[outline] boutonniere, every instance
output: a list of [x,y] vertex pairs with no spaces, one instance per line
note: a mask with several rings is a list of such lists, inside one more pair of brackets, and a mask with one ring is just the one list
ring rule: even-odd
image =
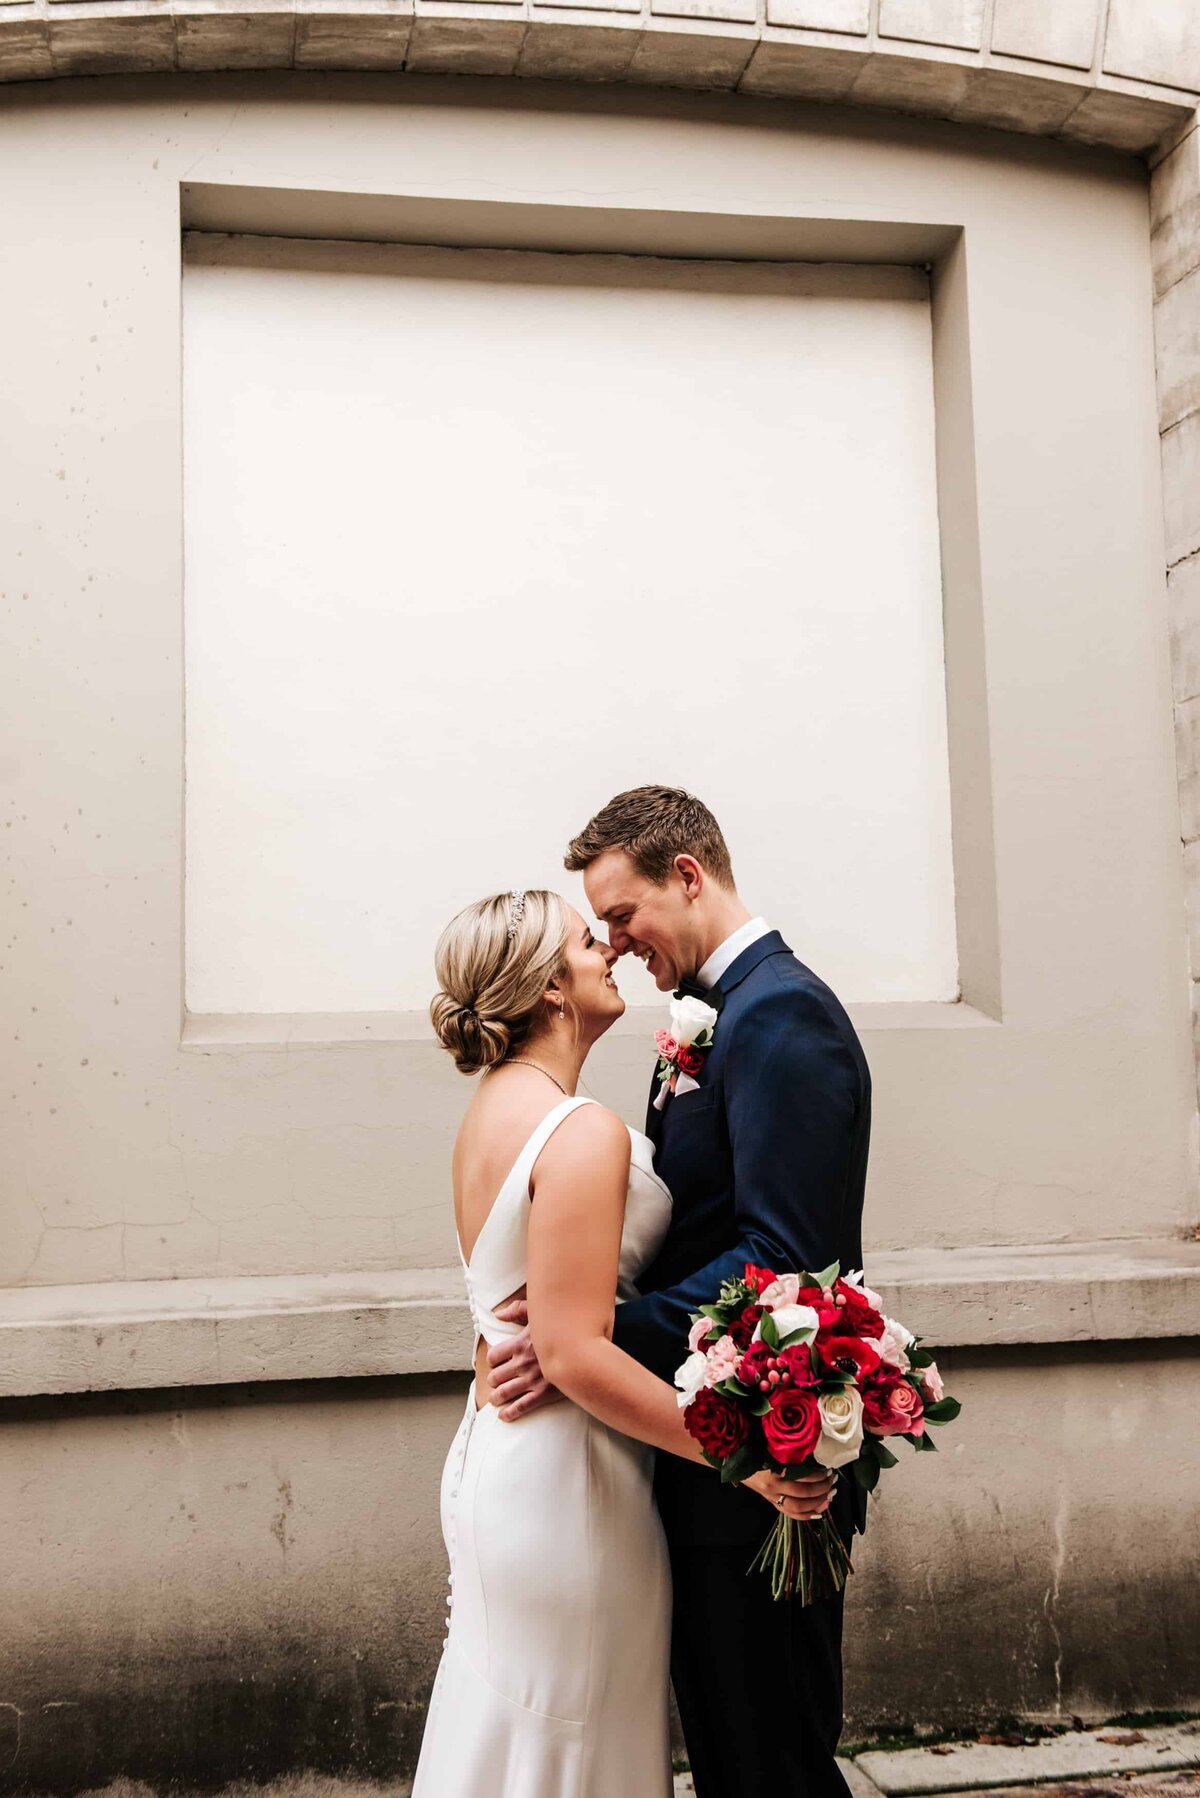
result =
[[654,1101],[655,1109],[662,1111],[670,1094],[694,1090],[707,1053],[712,1046],[718,1010],[689,995],[672,1001],[670,1011],[670,1029],[657,1032],[659,1090]]

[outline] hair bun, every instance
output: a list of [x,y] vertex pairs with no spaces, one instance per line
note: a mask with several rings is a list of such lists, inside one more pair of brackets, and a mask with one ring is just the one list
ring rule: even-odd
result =
[[465,1073],[475,1073],[493,1065],[503,1057],[509,1048],[510,1034],[508,1025],[501,1019],[481,1016],[471,1004],[456,1000],[442,989],[435,997],[430,1006],[431,1019],[440,1043],[452,1055],[459,1070]]

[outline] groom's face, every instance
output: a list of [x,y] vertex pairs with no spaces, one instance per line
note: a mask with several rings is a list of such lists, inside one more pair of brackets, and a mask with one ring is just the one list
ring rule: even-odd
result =
[[695,924],[683,884],[672,878],[659,887],[644,877],[621,849],[607,850],[584,871],[583,882],[590,906],[597,918],[607,926],[609,943],[620,956],[630,952],[644,962],[660,991],[672,991],[684,975],[694,975],[698,964],[693,939]]

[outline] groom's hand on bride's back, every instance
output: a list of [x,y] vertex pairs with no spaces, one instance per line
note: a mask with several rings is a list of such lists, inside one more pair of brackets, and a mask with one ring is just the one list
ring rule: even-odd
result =
[[559,1401],[563,1395],[543,1377],[528,1329],[528,1307],[525,1299],[514,1299],[496,1308],[497,1319],[521,1325],[519,1335],[488,1347],[487,1354],[489,1377],[488,1403],[499,1407],[501,1421],[514,1421],[547,1404]]

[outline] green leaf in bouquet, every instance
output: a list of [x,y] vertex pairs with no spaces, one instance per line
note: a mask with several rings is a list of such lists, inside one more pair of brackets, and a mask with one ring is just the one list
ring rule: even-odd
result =
[[813,1282],[823,1289],[832,1285],[839,1275],[840,1269],[840,1263],[835,1261],[819,1272],[812,1275]]
[[[799,1344],[806,1344],[812,1342],[817,1334],[816,1326],[806,1326],[791,1332],[779,1340],[777,1346],[782,1349]],[[772,1319],[772,1330],[775,1327]]]
[[852,1470],[855,1478],[859,1485],[869,1492],[874,1490],[878,1483],[880,1468],[874,1458],[868,1455],[861,1455],[853,1464]]
[[910,1438],[917,1452],[936,1452],[936,1444],[927,1430],[920,1437]]
[[961,1412],[961,1402],[948,1395],[924,1407],[924,1415],[928,1421],[939,1424],[953,1421]]
[[759,1417],[765,1416],[771,1408],[769,1395],[760,1392],[753,1395],[752,1400],[748,1402],[746,1407],[754,1416]]
[[759,1321],[759,1331],[762,1339],[771,1348],[777,1351],[781,1344],[772,1315],[769,1311],[764,1311]]
[[729,1397],[740,1400],[744,1400],[752,1396],[752,1390],[735,1376],[730,1376],[718,1384],[716,1390]]
[[898,1457],[891,1452],[879,1439],[875,1437],[874,1442],[875,1456],[880,1466],[884,1468],[895,1467],[898,1463]]
[[911,1367],[918,1369],[927,1367],[933,1364],[934,1356],[926,1350],[918,1348],[914,1345],[910,1345],[907,1352]]
[[723,1324],[727,1321],[728,1307],[717,1304],[701,1305],[699,1315]]
[[757,1470],[759,1459],[757,1451],[753,1443],[746,1443],[720,1465],[722,1483],[727,1483],[746,1478]]

